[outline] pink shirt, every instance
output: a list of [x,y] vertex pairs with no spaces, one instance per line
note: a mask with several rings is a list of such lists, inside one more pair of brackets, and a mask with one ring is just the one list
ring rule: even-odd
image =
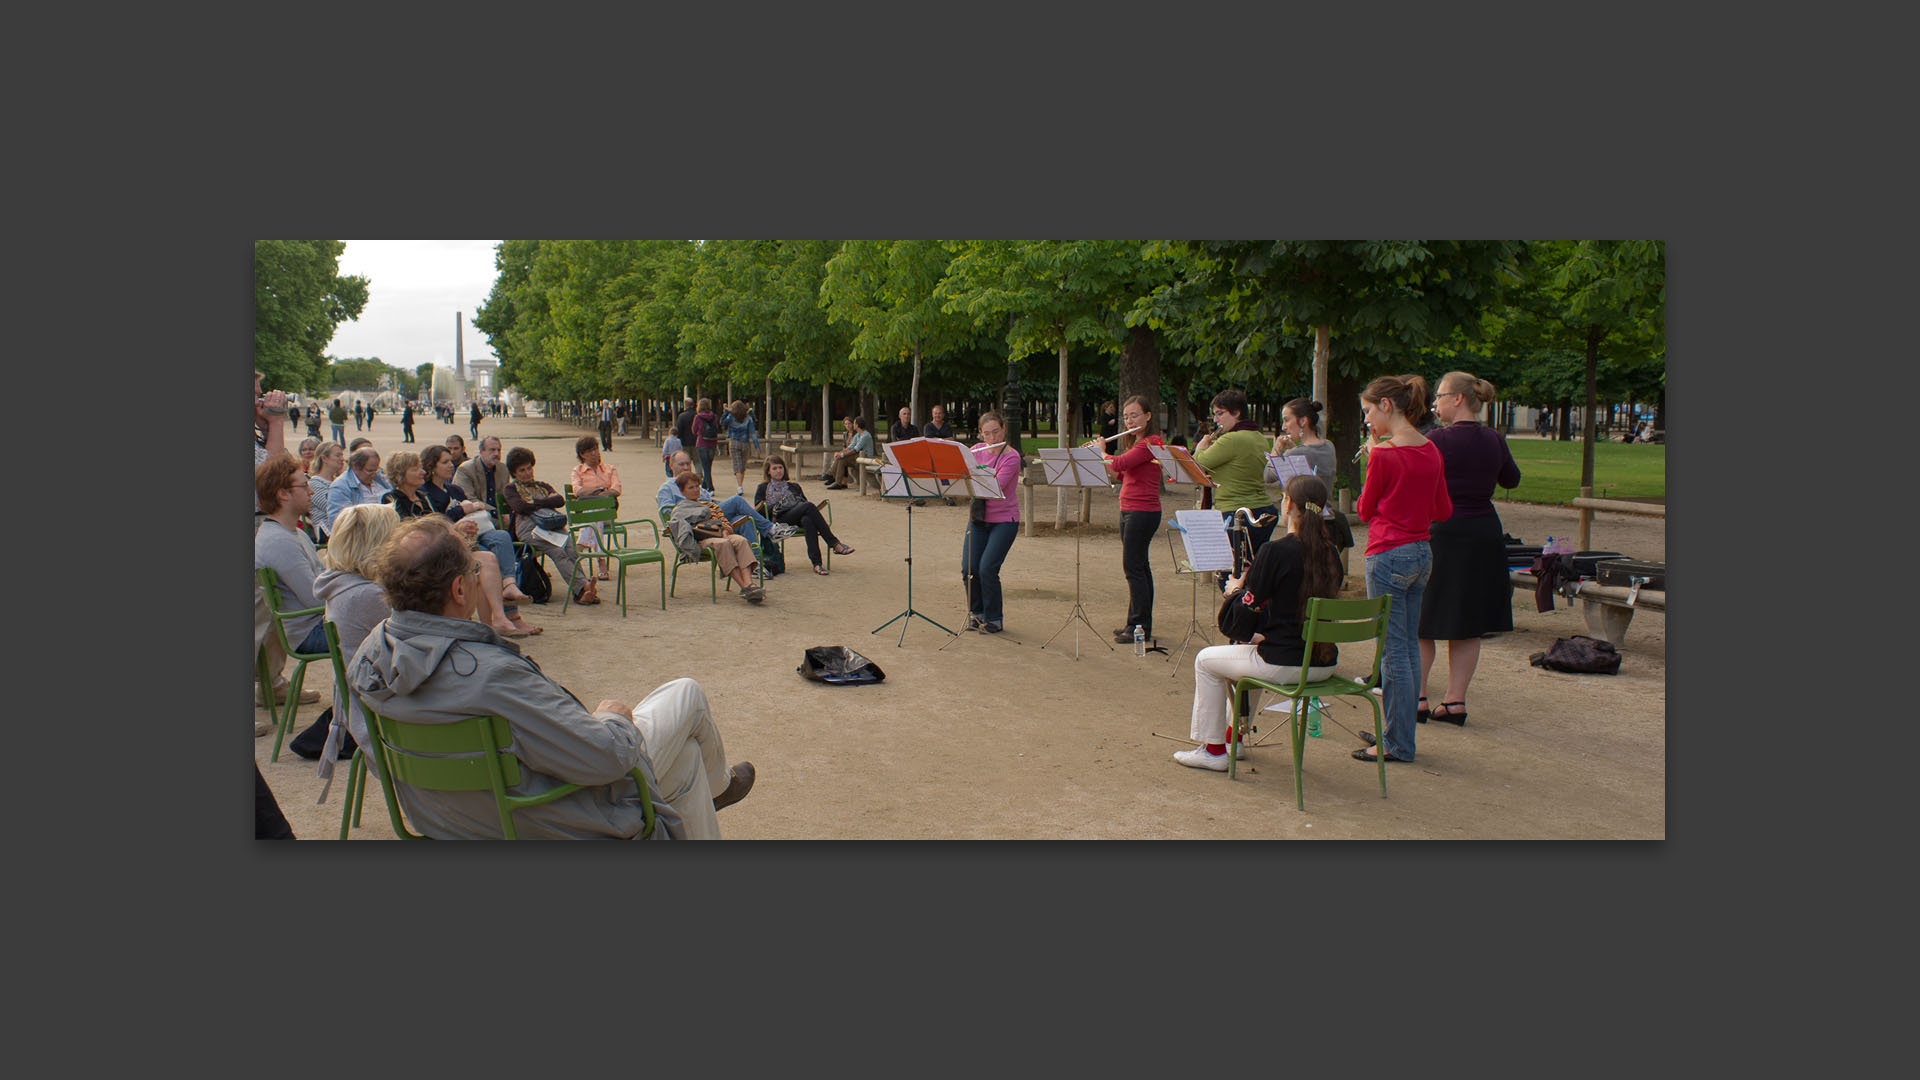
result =
[[1164,473],[1147,448],[1151,445],[1164,445],[1158,435],[1145,435],[1125,452],[1107,457],[1109,469],[1120,478],[1119,509],[1123,511],[1160,511],[1159,482]]
[[1430,523],[1450,519],[1453,510],[1444,475],[1444,464],[1437,446],[1430,441],[1416,447],[1380,446],[1370,450],[1364,485],[1355,511],[1368,526],[1367,556],[1407,544],[1428,539]]
[[984,500],[984,520],[989,523],[1016,522],[1020,520],[1018,485],[1021,469],[1021,455],[1011,448],[1003,445],[994,450],[984,451],[979,448],[988,444],[978,443],[971,449],[977,464],[992,465],[999,486],[1005,494],[1003,498]]
[[570,482],[576,493],[595,488],[606,488],[615,496],[622,494],[621,486],[616,469],[603,460],[598,469],[593,469],[582,463],[576,465],[572,472]]

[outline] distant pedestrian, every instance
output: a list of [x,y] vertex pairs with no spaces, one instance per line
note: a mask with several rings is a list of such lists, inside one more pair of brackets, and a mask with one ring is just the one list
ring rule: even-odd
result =
[[363,405],[360,401],[356,400],[353,411],[354,420],[356,431],[362,430],[364,412]]
[[332,431],[333,441],[345,444],[344,427],[348,414],[340,399],[335,398],[328,411],[328,416]]
[[414,416],[411,402],[407,402],[403,410],[401,420],[403,431],[403,443],[415,443],[413,428],[414,422]]
[[469,421],[471,438],[479,439],[478,428],[481,422],[482,416],[478,402],[476,400],[471,406]]
[[614,414],[611,402],[602,400],[598,416],[598,429],[601,446],[610,450],[613,427]]

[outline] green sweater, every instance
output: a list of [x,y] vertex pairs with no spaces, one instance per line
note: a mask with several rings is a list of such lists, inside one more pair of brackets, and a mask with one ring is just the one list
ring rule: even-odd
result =
[[1222,511],[1272,506],[1273,501],[1264,484],[1265,454],[1271,449],[1272,439],[1256,430],[1230,431],[1216,438],[1207,448],[1192,455],[1197,463],[1206,470],[1217,485],[1213,500],[1214,507]]

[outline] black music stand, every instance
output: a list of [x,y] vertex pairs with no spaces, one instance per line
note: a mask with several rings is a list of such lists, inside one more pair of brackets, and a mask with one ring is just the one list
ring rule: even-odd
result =
[[941,481],[946,481],[970,493],[978,486],[982,491],[991,486],[991,497],[999,497],[997,483],[979,484],[975,479],[971,456],[963,445],[953,441],[921,438],[886,444],[882,449],[889,463],[881,469],[881,497],[907,502],[907,592],[905,609],[870,632],[875,635],[898,620],[903,624],[897,647],[903,646],[907,626],[915,616],[956,638],[955,633],[912,607],[911,596],[911,512],[915,500],[945,496]]

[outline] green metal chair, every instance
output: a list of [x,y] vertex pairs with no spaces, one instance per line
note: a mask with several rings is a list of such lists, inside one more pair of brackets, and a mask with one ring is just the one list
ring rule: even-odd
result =
[[[1310,656],[1317,642],[1349,643],[1373,639],[1375,647],[1372,669],[1365,681],[1358,682],[1335,675],[1320,681],[1307,681],[1307,666],[1302,667],[1299,682],[1287,687],[1249,676],[1235,681],[1230,696],[1232,715],[1228,733],[1229,777],[1235,778],[1238,744],[1243,741],[1248,719],[1240,713],[1243,694],[1256,689],[1283,696],[1297,703],[1289,718],[1297,809],[1304,810],[1302,771],[1305,731],[1299,702],[1339,696],[1361,696],[1373,710],[1376,747],[1383,743],[1381,704],[1371,691],[1380,684],[1380,667],[1391,595],[1359,600],[1310,599],[1302,631],[1306,655]],[[1383,751],[1377,754],[1382,799],[1387,796]]]
[[[830,500],[819,500],[814,504],[831,527],[832,522]],[[825,569],[831,570],[832,545],[823,545],[822,551]],[[786,540],[796,538],[790,535],[777,538],[767,537],[778,545],[783,561],[785,557],[784,546]],[[755,503],[755,509],[763,516],[773,520],[764,501]]]
[[[289,681],[286,702],[277,719],[275,739],[269,761],[277,761],[284,740],[289,733],[298,707],[306,668],[310,662],[327,659],[326,652],[305,654],[297,653],[285,630],[285,619],[314,614],[324,614],[324,606],[297,610],[281,608],[277,577],[271,568],[261,568],[256,571],[256,577],[263,591],[272,620],[272,632],[276,634],[286,655],[295,661],[295,668]],[[262,649],[258,661],[259,677],[262,681],[262,701],[272,703],[273,695]]]
[[[717,561],[712,550],[702,547],[699,561],[710,566],[710,591],[713,602],[717,604],[719,584]],[[682,563],[676,546],[669,592],[669,596],[677,596],[677,573]],[[671,521],[672,507],[660,509],[660,523],[658,529],[663,533]],[[756,582],[764,587],[764,567],[756,561]],[[740,524],[748,519],[743,517],[732,520],[731,525],[737,530]],[[731,591],[731,577],[726,588]]]
[[[369,770],[366,747],[357,746],[349,764],[346,789],[343,796],[340,840],[348,840],[349,822],[354,829],[360,826],[366,774]],[[340,649],[337,629],[334,623],[327,621],[324,625],[330,659],[336,681],[335,708],[337,715],[346,703],[339,689],[345,686],[344,660]],[[346,716],[340,716],[341,723],[346,724]]]
[[[579,784],[564,784],[535,796],[512,795],[506,790],[524,779],[519,760],[506,750],[513,740],[509,721],[494,715],[473,716],[452,723],[422,724],[396,720],[364,708],[395,835],[407,839],[429,839],[406,830],[394,786],[399,783],[433,791],[492,791],[505,840],[518,839],[512,820],[512,811],[544,805],[581,789]],[[628,773],[639,786],[645,824],[641,837],[650,837],[658,824],[643,771],[638,766]]]
[[[651,563],[659,565],[661,578],[661,609],[666,611],[667,589],[667,569],[658,526],[650,519],[615,520],[618,499],[614,497],[574,498],[569,484],[566,496],[566,509],[569,533],[573,538],[577,553],[576,570],[585,570],[589,558],[605,558],[618,565],[616,592],[624,618],[627,614],[626,571],[631,566]],[[628,525],[643,525],[652,530],[654,543],[651,549],[626,546]],[[603,547],[592,549],[580,545],[580,532],[590,526],[597,526]],[[570,599],[572,583],[570,579],[567,592],[568,600],[563,602],[563,615]]]

